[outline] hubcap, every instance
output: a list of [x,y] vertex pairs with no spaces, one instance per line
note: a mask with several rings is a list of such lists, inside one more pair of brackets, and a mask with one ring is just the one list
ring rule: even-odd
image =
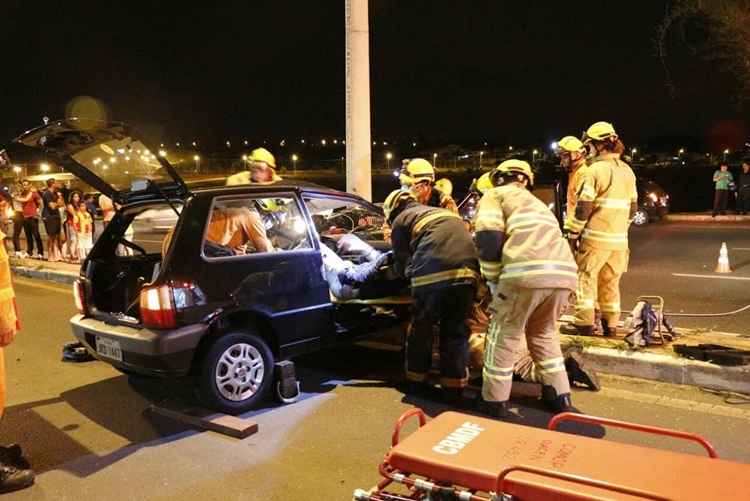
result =
[[638,210],[635,215],[634,219],[634,223],[637,225],[642,225],[646,223],[647,217],[644,211],[640,210]]
[[232,401],[242,401],[254,396],[259,389],[265,373],[264,362],[260,353],[254,346],[244,343],[238,343],[227,348],[221,356],[216,366],[215,377],[216,386],[223,397]]

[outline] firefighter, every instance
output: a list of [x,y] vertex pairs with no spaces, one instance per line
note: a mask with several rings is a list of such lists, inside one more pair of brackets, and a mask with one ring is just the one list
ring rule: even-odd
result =
[[579,183],[579,179],[582,174],[581,169],[586,166],[586,149],[583,143],[577,138],[573,136],[566,136],[558,141],[558,154],[560,158],[561,166],[567,170],[569,174],[566,203],[566,214],[573,214],[575,210],[577,198],[577,193],[576,189]]
[[417,158],[409,161],[402,169],[399,179],[403,189],[411,190],[419,203],[430,206],[443,208],[457,214],[458,208],[450,192],[442,191],[449,187],[452,192],[452,185],[448,179],[442,179],[438,181],[444,189],[442,190],[436,186],[435,170],[428,160]]
[[511,418],[508,407],[515,362],[524,336],[543,383],[543,399],[556,413],[571,410],[570,389],[556,325],[566,306],[571,292],[575,288],[577,268],[569,247],[563,238],[556,218],[546,205],[530,193],[534,183],[534,176],[528,162],[513,159],[501,163],[492,174],[493,188],[486,193],[480,202],[475,223],[475,239],[479,255],[481,272],[492,290],[492,315],[485,353],[480,410],[495,417]]
[[416,392],[424,387],[432,361],[433,328],[439,330],[440,382],[444,397],[450,403],[460,404],[462,390],[468,382],[467,365],[469,328],[466,321],[474,301],[479,273],[476,250],[469,232],[459,216],[447,210],[419,204],[411,191],[396,190],[387,197],[383,206],[385,217],[392,229],[391,239],[394,256],[393,270],[397,275],[410,279],[413,304],[413,317],[406,344],[406,376],[408,391]]
[[277,182],[283,179],[275,173],[276,166],[275,157],[266,148],[256,148],[247,159],[251,169],[229,176],[226,181],[226,185],[230,186],[250,184],[263,184]]
[[593,158],[580,180],[576,207],[574,213],[569,213],[564,228],[569,239],[579,242],[576,257],[579,269],[576,308],[574,324],[577,334],[593,336],[596,304],[600,309],[603,334],[608,337],[615,336],[620,314],[620,296],[619,285],[620,277],[627,269],[629,259],[628,240],[628,229],[637,209],[636,177],[628,164],[619,159],[625,148],[611,124],[606,122],[596,122],[586,132],[584,142]]

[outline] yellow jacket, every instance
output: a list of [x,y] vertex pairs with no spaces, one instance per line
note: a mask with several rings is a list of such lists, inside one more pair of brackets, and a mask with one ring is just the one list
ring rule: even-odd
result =
[[560,288],[574,290],[576,285],[577,267],[568,244],[564,241],[557,219],[547,206],[526,189],[516,184],[510,184],[491,189],[484,195],[479,204],[475,222],[475,238],[479,255],[481,272],[487,281],[492,282],[503,280],[528,288]]
[[9,262],[9,258],[5,248],[2,243],[6,236],[3,232],[0,231],[0,330],[7,332],[9,329],[18,329],[18,322],[15,304],[15,294],[12,286]]
[[564,228],[575,238],[580,237],[582,245],[597,249],[614,250],[628,250],[628,228],[637,209],[637,195],[635,175],[628,164],[619,159],[619,155],[612,153],[596,157],[590,166],[581,171],[577,186],[578,199],[574,213],[569,213]]
[[568,183],[566,203],[566,214],[569,216],[574,214],[578,197],[578,190],[580,187],[580,182],[583,175],[583,170],[587,168],[586,162],[584,162],[570,173]]

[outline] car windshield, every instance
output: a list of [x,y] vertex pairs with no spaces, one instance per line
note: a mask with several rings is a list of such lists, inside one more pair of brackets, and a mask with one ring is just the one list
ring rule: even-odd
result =
[[135,129],[123,123],[109,122],[71,118],[54,122],[26,133],[15,140],[17,142],[45,152],[49,163],[61,162],[60,167],[65,168],[70,159],[117,192],[140,191],[147,189],[149,182],[160,184],[178,184],[179,179],[168,171],[166,161],[158,157],[159,152],[151,150],[145,145]]
[[305,197],[305,201],[315,224],[317,230],[320,235],[327,235],[349,233],[367,233],[380,231],[384,223],[384,216],[375,209],[341,198]]

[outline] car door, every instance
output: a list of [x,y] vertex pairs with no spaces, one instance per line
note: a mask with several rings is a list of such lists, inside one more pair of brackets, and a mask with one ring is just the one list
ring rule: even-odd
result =
[[[209,297],[231,297],[238,309],[262,315],[270,324],[277,337],[279,351],[283,356],[306,351],[318,345],[324,335],[332,330],[332,308],[327,285],[321,271],[322,261],[318,245],[298,196],[293,190],[217,197],[213,201],[203,239],[202,258],[205,267],[203,289]],[[247,242],[245,250],[238,249],[238,240],[232,237],[237,231],[244,233]],[[271,247],[267,249],[264,237]],[[263,239],[257,236],[264,232]]]

